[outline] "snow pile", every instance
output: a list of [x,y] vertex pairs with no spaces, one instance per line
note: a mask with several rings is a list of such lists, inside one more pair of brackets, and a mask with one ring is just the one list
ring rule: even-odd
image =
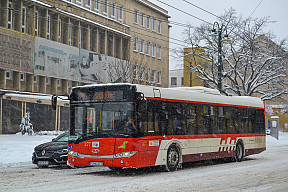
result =
[[[14,135],[0,135],[0,168],[3,167],[27,165],[32,165],[32,155],[34,147],[42,143],[48,142],[63,132],[47,131],[43,131],[36,133],[32,136],[27,135],[22,135],[18,133]],[[268,135],[266,140],[267,144],[267,148],[275,147],[279,146],[288,145],[288,133],[279,132],[279,140],[277,140],[271,136]]]

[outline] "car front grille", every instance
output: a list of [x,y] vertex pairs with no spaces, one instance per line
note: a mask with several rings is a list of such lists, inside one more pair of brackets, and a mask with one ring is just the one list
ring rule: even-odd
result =
[[[54,152],[52,151],[45,151],[45,153],[42,153],[42,151],[38,152],[36,152],[36,155],[39,157],[51,157],[52,156]],[[43,156],[43,154],[44,154],[44,155]]]

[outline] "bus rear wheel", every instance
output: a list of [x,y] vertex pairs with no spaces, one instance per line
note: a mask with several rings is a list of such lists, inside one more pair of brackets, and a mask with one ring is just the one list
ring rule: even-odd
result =
[[238,141],[236,145],[236,150],[235,159],[237,162],[241,162],[244,156],[244,147],[242,142],[240,141]]
[[180,162],[180,153],[178,147],[175,145],[171,145],[168,150],[167,153],[166,165],[164,167],[164,171],[169,172],[171,172],[177,170],[178,166]]

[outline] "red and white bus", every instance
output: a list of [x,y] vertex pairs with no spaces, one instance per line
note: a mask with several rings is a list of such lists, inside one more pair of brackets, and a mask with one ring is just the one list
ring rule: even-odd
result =
[[70,96],[71,118],[70,137],[68,147],[69,152],[68,159],[68,164],[72,166],[106,166],[112,169],[135,168],[154,166],[162,166],[167,171],[173,171],[186,162],[232,157],[239,161],[245,156],[262,152],[266,149],[265,119],[263,102],[259,98],[232,96],[223,96],[217,91],[201,87],[163,88],[132,84],[102,84],[77,87],[73,88]]

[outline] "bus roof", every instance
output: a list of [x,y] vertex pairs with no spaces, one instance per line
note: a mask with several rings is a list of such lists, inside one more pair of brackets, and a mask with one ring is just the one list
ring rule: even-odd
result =
[[206,104],[215,104],[231,106],[243,106],[255,108],[264,108],[264,103],[260,98],[245,96],[229,96],[221,95],[218,90],[211,89],[203,87],[184,87],[166,88],[143,85],[124,83],[109,83],[107,84],[96,84],[81,86],[82,87],[87,87],[110,86],[136,86],[137,92],[143,92],[144,96],[151,99],[153,98],[158,100],[175,101],[185,101]]

